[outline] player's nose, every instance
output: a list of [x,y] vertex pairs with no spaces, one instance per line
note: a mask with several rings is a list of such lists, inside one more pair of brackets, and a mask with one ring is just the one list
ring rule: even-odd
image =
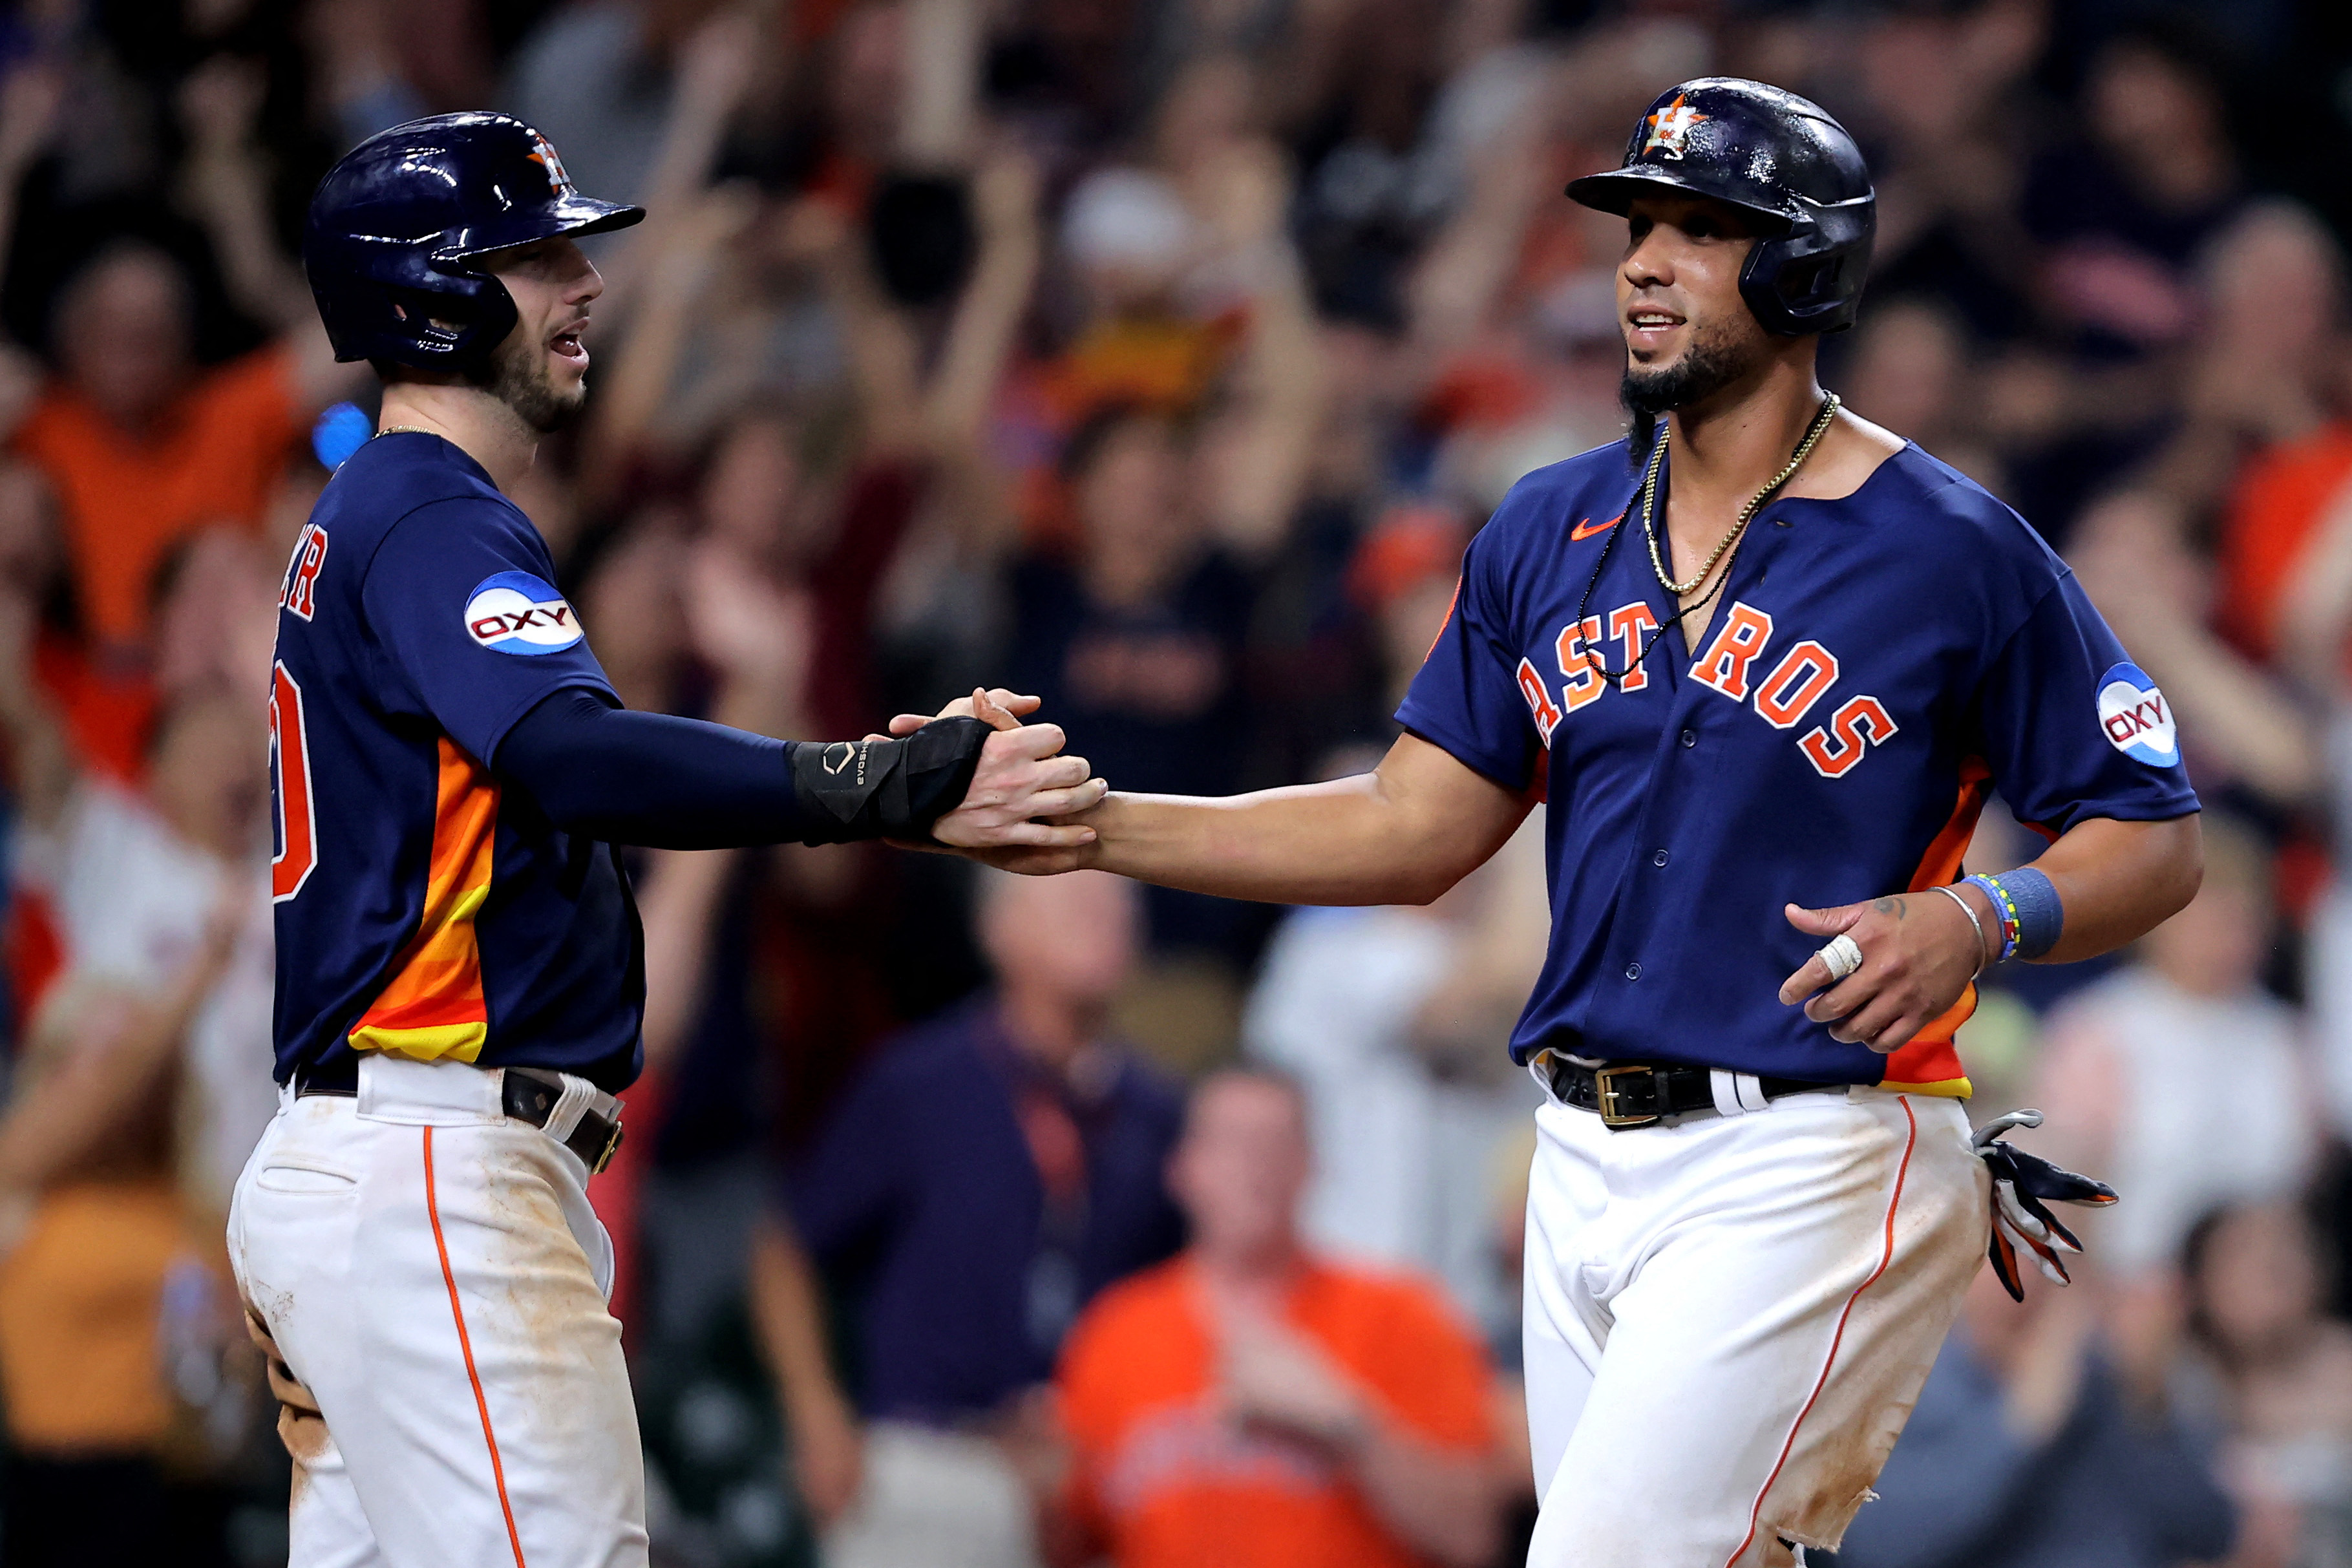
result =
[[1670,248],[1661,238],[1662,226],[1658,226],[1632,246],[1625,257],[1621,270],[1623,279],[1634,289],[1668,286],[1675,280]]

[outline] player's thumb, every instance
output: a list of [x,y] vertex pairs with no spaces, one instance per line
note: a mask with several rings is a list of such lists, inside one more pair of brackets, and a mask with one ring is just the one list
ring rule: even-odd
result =
[[1811,909],[1790,903],[1784,906],[1784,912],[1790,923],[1799,931],[1815,936],[1831,937],[1850,930],[1861,918],[1865,905],[1856,904],[1822,909]]
[[1000,732],[1020,728],[1020,721],[1010,705],[1000,701],[995,694],[984,689],[975,688],[971,699],[973,716],[991,725]]

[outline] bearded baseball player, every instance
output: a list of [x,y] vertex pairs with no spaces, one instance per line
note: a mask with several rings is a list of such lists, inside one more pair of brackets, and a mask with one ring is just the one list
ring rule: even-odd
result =
[[1089,829],[1030,821],[1094,804],[1103,792],[1054,728],[1014,723],[1034,700],[982,693],[901,739],[804,745],[622,708],[562,594],[546,545],[506,493],[584,398],[585,331],[603,283],[575,240],[639,221],[642,210],[582,197],[544,137],[505,115],[464,112],[412,122],[367,140],[328,174],[309,210],[305,266],[339,358],[371,360],[384,381],[380,430],[329,483],[298,543],[283,587],[272,693],[278,1110],[236,1189],[230,1252],[283,1409],[279,1426],[297,1462],[291,1516],[294,1568],[616,1567],[647,1562],[641,1448],[610,1295],[612,1250],[585,1191],[621,1138],[618,1100],[641,1066],[642,937],[614,844],[690,847],[888,837],[971,847],[1083,842]]
[[[1988,1245],[2014,1289],[2019,1243],[2055,1279],[2073,1241],[2043,1200],[2109,1201],[2107,1190],[1969,1131],[1953,1032],[1974,1006],[1973,979],[2002,956],[2072,962],[2128,942],[2187,903],[2201,875],[2198,819],[2168,710],[2058,560],[2019,517],[1967,478],[1826,396],[1815,375],[1817,336],[1853,321],[1874,232],[1874,192],[1851,137],[1816,105],[1761,83],[1707,78],[1668,91],[1634,131],[1621,168],[1575,181],[1570,197],[1628,220],[1616,283],[1632,437],[1523,479],[1470,547],[1452,613],[1398,714],[1406,732],[1370,775],[1221,800],[1114,795],[1078,819],[1098,829],[1093,846],[992,856],[1034,873],[1087,865],[1216,895],[1301,903],[1427,902],[1483,862],[1544,799],[1553,923],[1547,961],[1510,1047],[1546,1087],[1526,1226],[1525,1362],[1540,1514],[1534,1568],[1745,1568],[1835,1547],[1895,1441]],[[1958,879],[1973,823],[1991,789],[2051,841],[2032,867]]]

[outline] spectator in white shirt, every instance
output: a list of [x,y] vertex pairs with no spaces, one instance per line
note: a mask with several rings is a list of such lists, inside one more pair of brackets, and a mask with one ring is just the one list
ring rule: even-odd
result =
[[2290,1195],[2310,1173],[2317,1142],[2312,1076],[2297,1013],[2261,987],[2261,972],[2273,939],[2270,878],[2263,847],[2244,827],[2208,812],[2205,823],[2205,878],[2197,900],[2138,944],[2135,962],[2069,1000],[2051,1019],[2033,1101],[2049,1114],[2049,1131],[2033,1137],[2036,1149],[2111,1180],[2126,1200],[2091,1220],[2102,1266],[2123,1277],[2169,1266],[2194,1222],[2212,1208]]

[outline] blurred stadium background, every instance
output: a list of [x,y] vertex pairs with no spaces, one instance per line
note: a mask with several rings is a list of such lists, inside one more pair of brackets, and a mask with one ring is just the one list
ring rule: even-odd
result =
[[[2074,1291],[1973,1302],[1845,1564],[2319,1568],[2352,1563],[2352,889],[2337,858],[2352,810],[2352,405],[2344,238],[2352,221],[2352,10],[2321,0],[1924,0],[1913,5],[1441,0],[18,0],[0,30],[0,715],[6,752],[5,1105],[0,1108],[0,1562],[282,1563],[287,1478],[217,1240],[230,1182],[271,1110],[265,688],[278,574],[311,500],[373,413],[367,379],[328,360],[294,247],[313,183],[357,139],[424,112],[496,106],[544,129],[583,188],[653,212],[600,247],[590,417],[547,448],[522,494],[624,698],[788,735],[853,735],[986,680],[1034,692],[1120,787],[1215,793],[1360,769],[1445,608],[1460,549],[1517,475],[1616,437],[1615,224],[1559,198],[1569,175],[1608,165],[1658,89],[1706,72],[1758,76],[1817,99],[1864,142],[1881,195],[1879,247],[1861,328],[1826,347],[1829,384],[2015,504],[2067,558],[2175,705],[2210,826],[2203,897],[2119,961],[1997,975],[1961,1041],[1987,1113],[2034,1102],[2053,1115],[2039,1147],[2124,1189]],[[1533,1090],[1501,1050],[1545,936],[1540,858],[1528,838],[1430,910],[1289,913],[1079,879],[1023,886],[877,847],[641,857],[649,1068],[597,1202],[615,1237],[653,1489],[655,1561],[685,1568],[1512,1563],[1531,1510],[1515,1406],[1517,1220]],[[1297,1086],[1318,1155],[1297,1216],[1338,1296],[1278,1322],[1114,1285],[1289,1193],[1241,1080],[1178,1194],[1161,1186],[1187,1082],[1244,1061]],[[1313,1415],[1376,1409],[1470,1463],[1450,1503],[1354,1466]],[[1117,1431],[1146,1371],[1202,1415],[1140,1451]],[[1404,1277],[1413,1308],[1365,1330],[1340,1289]],[[1971,862],[2011,865],[2032,852],[1998,812]]]

